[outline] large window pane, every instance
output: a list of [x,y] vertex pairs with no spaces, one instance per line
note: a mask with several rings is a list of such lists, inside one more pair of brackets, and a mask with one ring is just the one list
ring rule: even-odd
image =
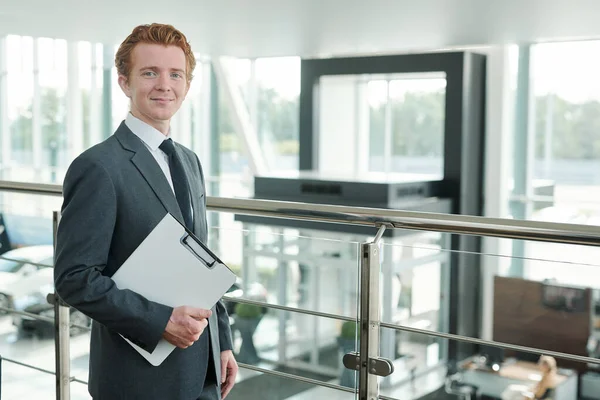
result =
[[6,41],[7,47],[7,67],[8,73],[7,86],[9,134],[12,142],[9,160],[3,160],[5,167],[5,179],[19,179],[19,166],[31,164],[32,160],[33,132],[32,116],[33,112],[33,41],[32,37],[8,36]]
[[554,195],[553,209],[543,211],[542,218],[560,219],[565,222],[580,221],[580,217],[588,217],[600,210],[600,82],[595,78],[600,67],[600,59],[596,56],[600,51],[600,41],[586,41],[584,42],[552,43],[535,45],[532,49],[532,75],[535,98],[534,108],[535,128],[535,153],[534,178],[548,180],[554,187],[544,194]]
[[[544,221],[598,225],[600,221],[600,82],[595,78],[600,67],[600,59],[596,55],[600,50],[600,41],[584,41],[580,42],[549,43],[532,46],[531,55],[531,84],[533,89],[531,123],[534,142],[532,166],[533,178],[531,193],[537,197],[531,203],[528,218]],[[584,267],[570,269],[536,268],[536,263],[530,260],[525,265],[525,276],[532,279],[557,279],[561,282],[572,284],[587,284],[595,275]],[[570,254],[582,265],[595,264],[598,254],[597,249],[583,247],[575,252],[565,252],[565,246],[527,243],[525,255],[534,260],[540,258],[560,259],[566,254]]]
[[354,75],[324,76],[319,81],[319,168],[326,173],[363,175],[368,172],[373,176],[383,174],[400,180],[410,178],[415,174],[434,179],[443,177],[443,166],[445,94],[446,81],[443,73],[428,74]]
[[446,80],[442,77],[424,77],[422,78],[414,78],[394,79],[389,82],[389,95],[391,119],[391,170],[395,172],[410,173],[424,173],[443,177],[444,122],[445,118],[445,94]]
[[263,150],[272,170],[296,170],[298,166],[298,153],[299,149],[298,126],[300,82],[300,59],[296,56],[286,58],[269,58],[257,59],[255,63],[257,89],[257,132]]
[[38,59],[40,90],[40,121],[42,152],[42,166],[47,168],[48,174],[39,177],[39,180],[55,183],[61,180],[68,161],[67,149],[68,145],[66,126],[67,110],[66,98],[67,86],[67,41],[43,38],[38,40]]

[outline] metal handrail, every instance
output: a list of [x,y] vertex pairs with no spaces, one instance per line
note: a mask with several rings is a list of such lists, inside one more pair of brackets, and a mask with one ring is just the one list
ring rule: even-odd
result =
[[358,392],[354,389],[313,379],[304,377],[297,375],[280,372],[258,367],[248,364],[242,363],[238,363],[238,366],[242,368],[255,371],[274,376],[295,380],[314,385],[347,392],[352,393],[356,393]]
[[5,191],[28,194],[46,195],[57,196],[62,196],[62,185],[34,183],[13,181],[0,180],[0,190]]
[[[527,221],[470,216],[345,206],[301,203],[266,200],[207,197],[207,206],[208,210],[266,217],[375,227],[385,226],[390,228],[442,232],[457,234],[476,235],[559,243],[600,246],[600,238],[597,227],[573,224]],[[508,349],[548,355],[580,362],[600,364],[600,360],[589,357],[585,357],[468,337],[390,324],[380,323],[382,327],[464,342],[497,346]],[[35,184],[29,183],[0,181],[0,190],[32,194],[61,196],[63,191],[60,185]],[[276,305],[242,299],[230,299],[238,302],[263,306],[286,311],[298,312],[342,320],[356,321],[352,318]],[[256,367],[241,364],[241,367],[267,373],[273,372]],[[325,383],[320,385],[336,389],[342,388]],[[298,376],[276,373],[297,380]],[[319,384],[315,380],[304,380],[308,383]]]
[[302,309],[294,307],[285,306],[269,303],[240,298],[232,298],[225,295],[222,299],[229,302],[252,305],[255,306],[284,311],[293,312],[301,314],[309,315],[343,321],[356,322],[357,324],[357,319],[355,318],[339,315],[310,310],[306,309]]
[[541,355],[545,355],[572,361],[583,363],[595,364],[600,365],[600,358],[596,358],[583,356],[574,355],[566,353],[547,350],[526,346],[518,345],[490,340],[481,339],[455,334],[434,331],[425,329],[415,328],[403,325],[399,325],[381,322],[380,325],[382,328],[386,328],[404,332],[414,333],[434,337],[466,343],[497,347],[520,352],[524,352]]
[[[1,360],[4,361],[17,365],[21,366],[41,372],[52,375],[56,375],[57,374],[53,371],[22,362],[8,358],[4,357],[1,357]],[[75,382],[87,385],[89,383],[73,376],[70,377],[70,382]]]
[[32,265],[38,267],[51,268],[55,267],[53,265],[34,262],[24,259],[20,259],[7,257],[0,255],[0,260],[4,260],[19,263]]
[[[443,232],[457,234],[475,235],[559,243],[600,246],[600,237],[598,227],[572,224],[517,220],[461,215],[419,212],[373,208],[291,202],[250,199],[238,199],[219,197],[207,197],[207,206],[209,210],[257,216],[377,227],[385,225],[391,228]],[[0,181],[0,191],[8,191],[24,193],[62,196],[62,185],[37,184],[22,182]]]
[[[55,319],[52,317],[47,317],[27,312],[1,306],[0,305],[0,310],[9,314],[13,314],[28,317],[32,319],[50,323],[54,325]],[[69,323],[69,327],[74,327],[83,330],[87,331],[91,331],[91,327],[81,325],[74,323]]]

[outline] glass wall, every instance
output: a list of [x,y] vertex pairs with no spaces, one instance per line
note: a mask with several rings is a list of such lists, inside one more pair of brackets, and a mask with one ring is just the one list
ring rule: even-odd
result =
[[[11,35],[6,37],[1,57],[6,65],[6,81],[0,102],[7,104],[3,124],[8,132],[2,132],[3,150],[2,169],[3,179],[35,182],[60,183],[69,164],[78,154],[112,134],[128,113],[128,101],[118,85],[114,57],[118,46],[84,42],[70,42],[60,39],[38,38]],[[230,78],[234,80],[243,96],[263,152],[271,170],[296,170],[298,165],[298,104],[300,81],[300,60],[297,56],[284,58],[230,59],[226,64]],[[208,179],[218,183],[227,182],[236,187],[226,188],[225,193],[240,194],[240,176],[249,176],[248,161],[244,143],[232,120],[233,109],[219,89],[220,85],[215,80],[217,92],[211,94],[211,76],[210,60],[198,55],[194,79],[187,97],[180,111],[172,121],[173,135],[177,141],[195,150],[206,159],[204,169]],[[219,149],[216,163],[208,159],[213,149]],[[216,131],[211,131],[211,121],[217,120]],[[247,184],[242,193],[248,195],[249,189]]]
[[[298,126],[300,79],[300,57],[278,57],[276,58],[240,59],[223,59],[226,72],[235,84],[235,89],[241,93],[251,123],[251,127],[257,139],[269,170],[273,172],[298,170],[299,139]],[[223,175],[244,173],[248,171],[248,160],[243,148],[243,143],[233,121],[232,115],[234,111],[221,92],[219,103],[219,122],[221,154],[220,167]]]
[[335,174],[353,172],[355,176],[369,175],[406,179],[417,174],[439,179],[443,176],[443,163],[446,81],[444,73],[425,74],[359,75],[327,76],[321,77],[319,84],[319,168],[322,172]]
[[[513,197],[512,201],[518,201],[527,204],[525,219],[580,224],[598,225],[600,221],[600,84],[595,74],[600,67],[600,41],[581,41],[579,42],[545,43],[530,46],[528,71],[517,71],[529,76],[529,101],[520,107],[528,107],[529,130],[525,133],[529,138],[528,143],[515,137],[516,146],[528,146],[527,152],[515,147],[515,154],[524,154],[526,158],[518,167],[519,159],[515,164],[514,178],[518,179],[517,175],[526,176],[527,187],[526,196]],[[594,265],[600,254],[597,248],[580,247],[574,252],[571,247],[542,243],[527,243],[516,248],[523,247],[523,253],[515,255],[527,257],[522,270],[513,270],[523,277],[536,280],[553,280],[565,284],[598,287],[595,271],[584,266]],[[540,264],[537,259],[561,261],[567,260],[578,264],[577,268],[553,268],[546,264]],[[515,130],[515,135],[522,134]]]

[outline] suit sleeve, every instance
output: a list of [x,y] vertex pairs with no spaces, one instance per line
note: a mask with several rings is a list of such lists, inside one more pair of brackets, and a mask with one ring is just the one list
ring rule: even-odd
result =
[[[231,327],[229,321],[229,316],[225,306],[223,300],[219,300],[216,305],[215,308],[217,315],[218,326],[219,334],[219,343],[221,351],[232,350],[233,346]],[[204,188],[204,192],[206,193],[205,183],[204,176],[201,164],[196,154],[196,159],[200,173],[202,187]],[[204,211],[206,209],[206,194],[203,198]]]
[[106,327],[122,335],[151,353],[161,339],[173,308],[153,302],[132,291],[118,289],[111,278],[102,274],[107,262],[117,217],[117,194],[110,176],[106,170],[99,162],[80,156],[70,166],[63,185],[63,201],[62,213],[57,232],[54,278],[56,292],[65,302]]

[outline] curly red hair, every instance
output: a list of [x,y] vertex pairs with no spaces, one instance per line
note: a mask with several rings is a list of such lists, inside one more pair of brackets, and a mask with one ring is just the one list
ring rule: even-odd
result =
[[165,24],[151,23],[153,24],[140,25],[134,28],[132,32],[120,45],[115,57],[115,65],[119,74],[128,77],[131,71],[132,62],[131,55],[133,50],[138,43],[161,44],[166,46],[173,45],[182,49],[185,55],[186,61],[186,76],[188,84],[192,81],[194,71],[196,64],[196,60],[189,43],[185,35],[171,25]]

